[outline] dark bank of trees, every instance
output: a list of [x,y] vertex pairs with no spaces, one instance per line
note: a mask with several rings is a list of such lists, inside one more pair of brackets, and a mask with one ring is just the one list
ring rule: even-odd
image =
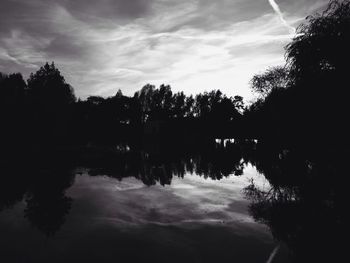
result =
[[166,130],[166,138],[174,137],[178,131],[185,130],[196,136],[214,138],[220,135],[220,131],[237,127],[242,116],[243,107],[243,98],[239,96],[228,97],[217,90],[202,93],[195,96],[186,96],[183,92],[173,93],[169,85],[162,85],[158,88],[150,84],[146,85],[132,97],[124,96],[120,90],[113,96],[106,98],[92,95],[85,100],[76,99],[73,88],[67,83],[54,63],[50,64],[47,63],[36,72],[32,73],[27,81],[23,81],[23,76],[19,73],[7,75],[0,74],[0,116],[2,124],[1,137],[2,144],[7,146],[2,149],[8,153],[12,151],[15,155],[24,150],[39,151],[53,149],[63,149],[94,144],[113,146],[118,142],[125,141],[136,141],[143,137],[145,126],[150,125],[156,129],[148,131],[159,137],[159,127],[172,127]]
[[270,69],[266,72],[253,78],[251,87],[260,94],[260,98],[246,110],[245,115],[250,126],[249,130],[256,136],[266,141],[279,141],[290,146],[301,145],[314,147],[321,144],[326,149],[346,147],[349,130],[348,120],[349,116],[348,97],[349,82],[348,75],[348,65],[350,57],[350,2],[333,0],[323,13],[314,15],[307,18],[306,22],[299,27],[296,34],[291,43],[286,46],[286,62],[285,66]]

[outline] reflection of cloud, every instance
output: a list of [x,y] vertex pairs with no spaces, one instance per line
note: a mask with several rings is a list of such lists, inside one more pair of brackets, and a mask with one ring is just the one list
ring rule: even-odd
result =
[[126,180],[122,181],[114,182],[112,183],[116,185],[114,186],[117,191],[126,191],[140,189],[144,188],[144,186],[139,184],[140,183],[134,184],[136,183],[131,183]]
[[176,184],[171,186],[173,190],[174,189],[187,189],[185,190],[191,189],[195,189],[195,187],[191,185],[179,183],[180,184]]
[[80,216],[91,217],[91,216],[100,221],[106,220],[118,224],[129,224],[136,225],[140,224],[181,225],[194,223],[207,224],[224,224],[231,225],[249,223],[253,223],[253,219],[249,216],[247,208],[248,202],[243,196],[241,190],[250,183],[248,179],[255,176],[257,183],[264,181],[251,166],[247,166],[245,176],[225,178],[219,181],[215,181],[194,175],[187,175],[183,178],[173,178],[171,185],[165,187],[158,185],[147,187],[140,181],[134,178],[125,178],[121,181],[111,178],[98,176],[94,177],[90,177],[85,175],[78,177],[74,186],[67,194],[74,199],[75,208]]

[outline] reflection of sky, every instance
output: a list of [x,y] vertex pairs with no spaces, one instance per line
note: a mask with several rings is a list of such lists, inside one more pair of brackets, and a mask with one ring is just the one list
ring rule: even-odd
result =
[[73,199],[72,208],[64,224],[54,237],[46,238],[23,217],[26,202],[20,202],[13,208],[0,212],[0,247],[7,253],[0,252],[0,263],[5,258],[17,262],[115,262],[114,259],[124,262],[224,262],[228,259],[238,262],[265,262],[275,245],[270,233],[266,227],[253,221],[248,212],[248,201],[243,198],[242,189],[249,184],[251,177],[260,188],[269,185],[262,175],[258,175],[253,167],[247,166],[244,171],[244,175],[238,177],[234,176],[217,181],[189,174],[182,178],[174,177],[171,185],[164,186],[158,185],[148,187],[135,178],[125,178],[121,181],[105,176],[90,176],[84,173],[76,176],[74,184],[65,194]]
[[250,166],[247,166],[243,176],[238,177],[233,176],[216,181],[197,176],[188,174],[183,178],[174,177],[170,186],[163,186],[157,185],[149,187],[145,185],[140,181],[134,178],[125,178],[121,181],[104,176],[92,177],[83,174],[77,177],[75,185],[66,194],[74,199],[73,210],[80,216],[93,218],[97,220],[108,220],[128,224],[143,224],[147,223],[164,224],[206,223],[235,224],[240,223],[253,223],[253,219],[249,215],[247,210],[248,202],[242,195],[242,189],[249,184],[250,178],[254,178],[254,182],[261,186],[268,185],[267,181]]

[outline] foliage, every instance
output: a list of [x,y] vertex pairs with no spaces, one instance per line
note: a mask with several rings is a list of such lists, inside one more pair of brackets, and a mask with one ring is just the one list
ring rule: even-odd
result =
[[73,88],[68,84],[66,82],[64,78],[59,71],[52,61],[52,65],[47,63],[42,67],[34,74],[32,73],[27,81],[28,85],[28,95],[34,100],[46,106],[52,106],[56,107],[70,104],[75,103],[76,99]]
[[307,22],[299,26],[296,37],[293,40],[286,48],[287,65],[291,72],[293,81],[297,84],[305,79],[313,78],[329,72],[339,71],[340,74],[345,73],[350,56],[348,49],[350,45],[350,1],[345,1],[333,0],[322,14],[307,17]]
[[252,90],[258,93],[263,97],[266,97],[273,89],[286,88],[287,88],[288,82],[289,81],[287,68],[283,67],[279,66],[280,67],[274,67],[269,69],[265,72],[254,76],[251,81],[251,86]]

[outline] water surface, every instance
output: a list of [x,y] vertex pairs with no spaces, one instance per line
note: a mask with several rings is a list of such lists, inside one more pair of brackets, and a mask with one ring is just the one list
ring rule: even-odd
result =
[[[263,175],[257,172],[251,164],[244,164],[243,175],[237,176],[233,174],[218,180],[186,170],[181,176],[174,176],[164,184],[158,177],[153,185],[147,185],[136,176],[116,177],[94,172],[89,168],[77,167],[60,175],[58,171],[53,177],[41,176],[37,184],[31,182],[29,188],[12,200],[12,204],[3,205],[0,214],[0,262],[189,262],[267,262],[277,244],[266,225],[256,222],[250,214],[248,208],[250,201],[245,198],[243,191],[253,180],[261,189],[268,189],[270,185]],[[16,188],[16,180],[9,185]],[[277,256],[274,262],[279,262]]]

